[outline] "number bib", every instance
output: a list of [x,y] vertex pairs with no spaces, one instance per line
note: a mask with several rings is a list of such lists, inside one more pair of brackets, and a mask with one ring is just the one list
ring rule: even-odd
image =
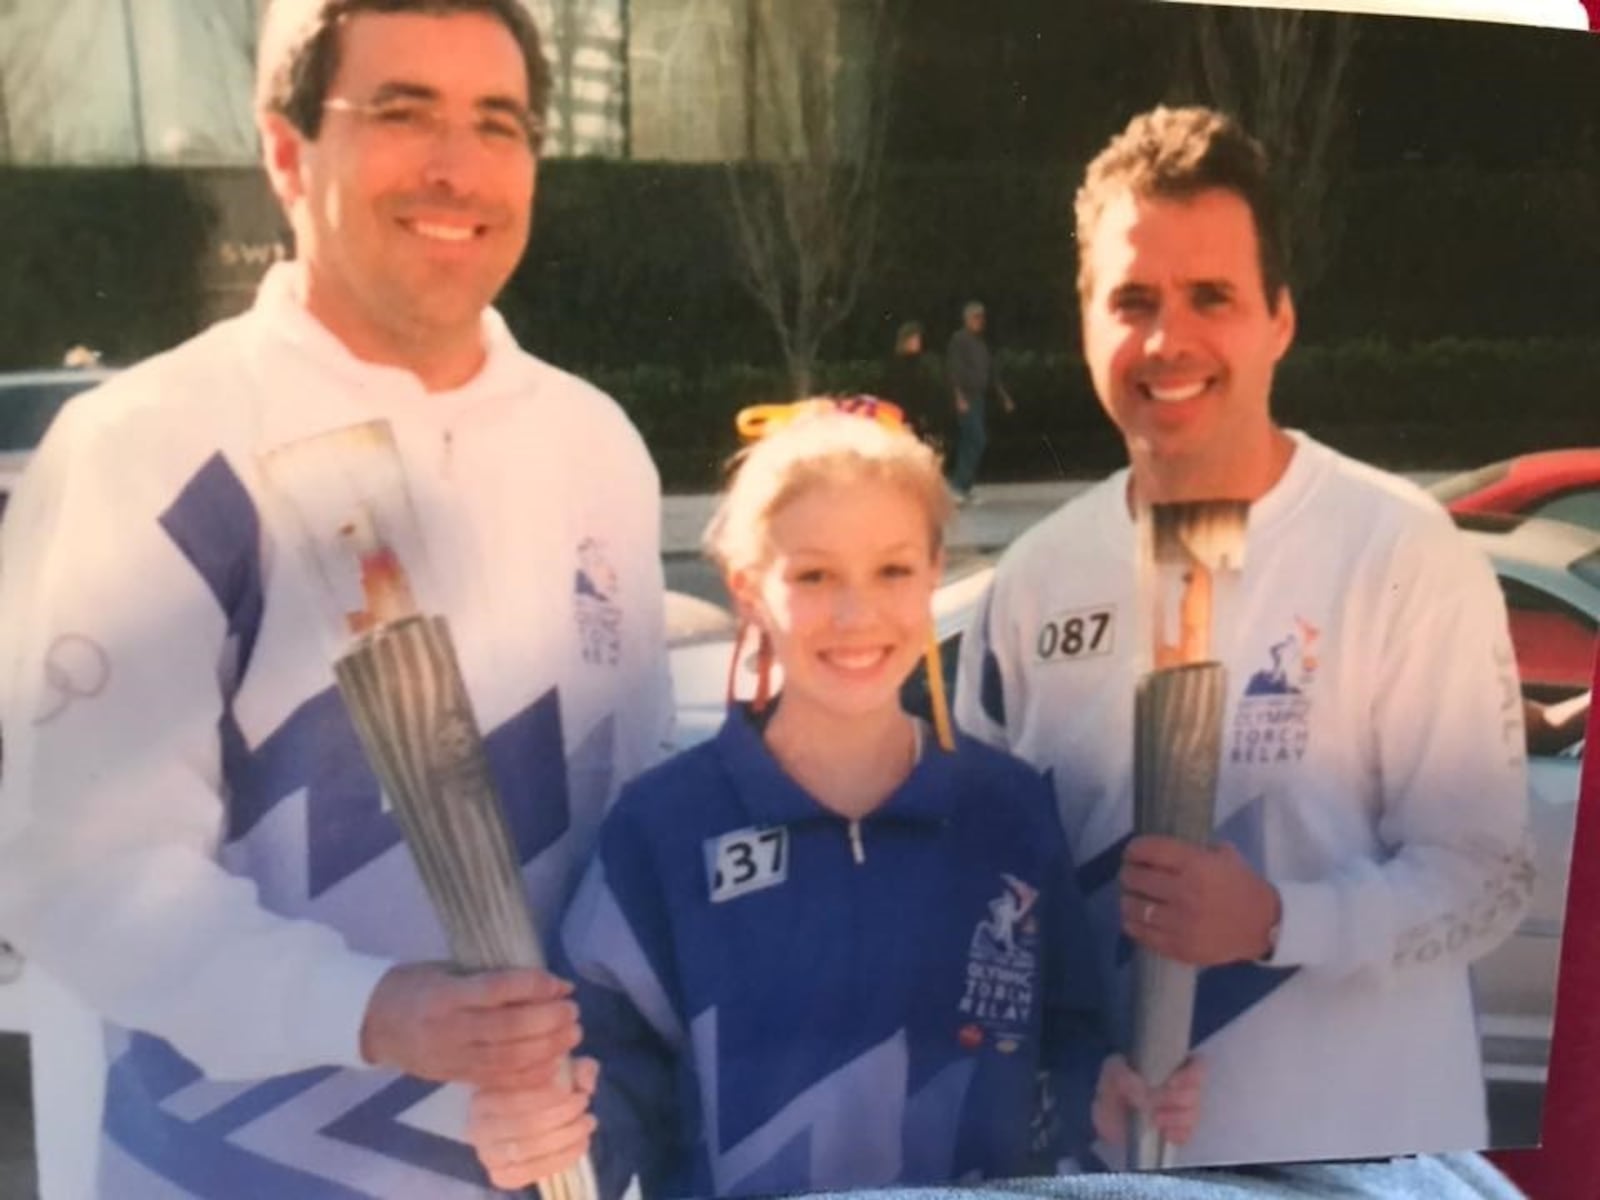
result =
[[1045,622],[1040,628],[1035,641],[1035,655],[1040,663],[1067,661],[1110,654],[1114,647],[1114,609],[1103,606],[1063,612]]
[[711,901],[717,903],[783,883],[787,879],[788,857],[788,832],[785,827],[764,829],[749,828],[726,834],[705,842]]

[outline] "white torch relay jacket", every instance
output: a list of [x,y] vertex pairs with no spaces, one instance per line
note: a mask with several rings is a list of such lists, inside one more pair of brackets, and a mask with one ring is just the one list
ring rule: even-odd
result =
[[[1179,1164],[1352,1157],[1483,1146],[1487,1139],[1484,1087],[1467,966],[1514,931],[1533,887],[1519,688],[1502,599],[1488,564],[1421,490],[1299,435],[1288,472],[1252,509],[1232,641],[1220,652],[1229,673],[1215,829],[1280,891],[1284,919],[1272,963],[1234,963],[1202,972],[1192,1039],[1209,1070],[1199,1128]],[[1134,689],[1151,641],[1136,598],[1135,532],[1123,470],[1048,517],[1010,547],[963,647],[956,714],[965,731],[1018,754],[1049,774],[1102,947],[1126,990],[1132,946],[1120,933],[1116,875],[1133,820]],[[1130,998],[1117,1007],[1131,1021]]]
[[348,643],[288,520],[263,491],[261,453],[304,436],[377,419],[390,423],[427,553],[425,608],[447,617],[543,932],[553,930],[616,789],[657,755],[671,717],[663,634],[658,478],[637,432],[603,393],[521,351],[496,313],[485,314],[486,366],[460,390],[428,395],[412,373],[358,361],[298,304],[292,264],[270,273],[253,308],[70,403],[47,436],[6,517],[0,575],[0,715],[6,744],[0,814],[0,930],[108,1020],[107,1094],[99,1192],[123,1200],[157,1196],[460,1197],[487,1195],[485,1179],[451,1119],[425,1117],[436,1086],[362,1066],[358,1034],[371,989],[392,962],[445,958],[444,937],[335,689],[331,660]]

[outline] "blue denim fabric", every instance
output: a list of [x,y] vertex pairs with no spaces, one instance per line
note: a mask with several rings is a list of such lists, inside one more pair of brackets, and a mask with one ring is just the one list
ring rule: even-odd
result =
[[969,402],[967,412],[957,415],[957,440],[953,470],[950,480],[952,488],[962,495],[970,492],[975,483],[981,461],[987,442],[987,434],[984,401]]
[[1523,1200],[1523,1195],[1484,1159],[1475,1154],[1418,1157],[1375,1162],[1282,1165],[1183,1171],[1168,1173],[1094,1175],[985,1184],[969,1188],[894,1189],[830,1193],[831,1200],[1079,1200],[1401,1200]]

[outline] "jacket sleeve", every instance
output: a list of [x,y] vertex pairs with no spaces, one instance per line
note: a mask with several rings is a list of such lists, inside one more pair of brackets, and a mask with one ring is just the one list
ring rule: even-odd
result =
[[958,330],[948,344],[945,359],[947,382],[952,392],[952,397],[956,393],[969,394],[974,390],[973,373],[970,353]]
[[681,1154],[686,1135],[676,1093],[679,1061],[687,1053],[686,1034],[673,996],[676,990],[669,966],[667,908],[644,841],[622,810],[613,812],[601,830],[600,852],[586,873],[564,920],[557,968],[575,983],[584,1037],[578,1053],[596,1059],[601,1069],[593,1106],[598,1122],[593,1154],[603,1200],[617,1200],[636,1176],[646,1197],[659,1195],[664,1181]]
[[1048,934],[1041,942],[1046,948],[1041,1066],[1046,1080],[1035,1142],[1035,1152],[1045,1152],[1050,1163],[1081,1156],[1094,1141],[1091,1107],[1101,1068],[1113,1049],[1105,975],[1064,835],[1060,831],[1050,790],[1041,779],[1039,788],[1054,854],[1044,903]]
[[954,719],[963,732],[974,739],[1000,749],[1011,750],[1012,742],[1008,734],[1004,658],[1007,652],[999,622],[1001,604],[997,597],[1003,586],[1005,564],[1003,560],[962,639],[954,699]]
[[661,495],[658,474],[641,444],[639,469],[631,475],[629,492],[617,501],[615,518],[628,524],[627,541],[634,549],[632,572],[639,584],[637,605],[633,617],[636,637],[626,652],[627,683],[621,694],[627,698],[619,720],[621,744],[619,779],[624,783],[661,760],[671,747],[675,710],[665,622],[665,588],[661,544]]
[[1439,515],[1438,521],[1420,522],[1398,539],[1377,578],[1360,581],[1371,624],[1370,750],[1379,802],[1376,831],[1386,853],[1376,859],[1352,859],[1331,877],[1308,881],[1277,881],[1284,912],[1274,963],[1343,972],[1374,966],[1404,971],[1472,961],[1494,949],[1515,929],[1530,901],[1535,876],[1528,830],[1526,760],[1518,676],[1502,598],[1489,563]]
[[6,743],[0,806],[0,932],[112,1022],[162,1036],[214,1078],[256,1077],[327,1064],[359,1065],[359,1030],[371,990],[390,963],[349,952],[339,935],[317,925],[283,919],[260,906],[252,883],[225,872],[215,860],[224,824],[219,730],[223,683],[234,653],[228,612],[162,528],[161,442],[171,431],[111,427],[79,405],[70,405],[46,439],[8,512],[0,561],[0,723]]

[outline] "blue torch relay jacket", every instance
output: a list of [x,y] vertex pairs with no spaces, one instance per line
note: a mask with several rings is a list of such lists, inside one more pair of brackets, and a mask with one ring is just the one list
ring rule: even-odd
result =
[[588,1053],[601,1061],[596,1154],[604,1195],[614,1197],[638,1174],[645,1197],[735,1195],[994,1178],[1052,1169],[1088,1142],[1092,1088],[1108,1047],[1098,966],[1047,782],[1019,760],[963,738],[954,753],[931,748],[885,805],[857,824],[827,811],[780,769],[749,715],[736,709],[716,738],[647,773],[625,789],[601,830],[600,849],[564,922],[562,945],[579,992]]

